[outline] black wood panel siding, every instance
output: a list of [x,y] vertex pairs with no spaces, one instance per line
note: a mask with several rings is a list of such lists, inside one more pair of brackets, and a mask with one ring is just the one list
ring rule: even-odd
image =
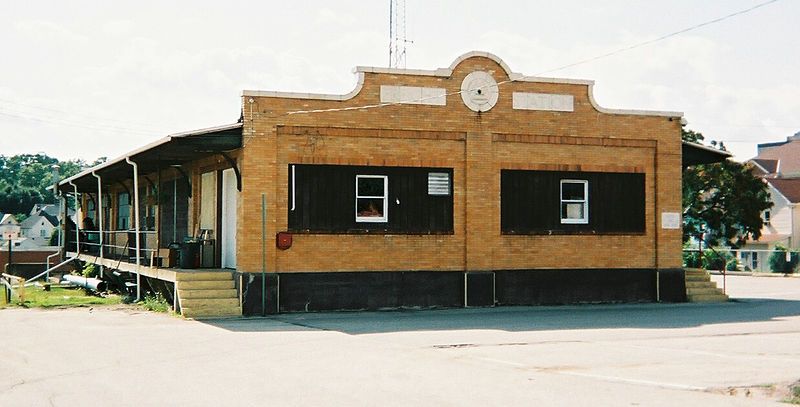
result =
[[[645,233],[645,176],[641,173],[573,172],[515,170],[501,170],[501,229],[504,234],[635,234]],[[560,209],[560,181],[565,179],[576,180],[587,180],[589,193],[588,198],[588,224],[562,224]]]
[[[288,184],[288,229],[293,232],[328,233],[392,233],[415,234],[453,234],[453,219],[452,168],[382,167],[331,165],[294,165],[294,210],[292,210],[292,166],[290,164]],[[388,175],[388,222],[356,222],[356,208],[355,188],[357,175]],[[448,173],[450,178],[450,194],[445,196],[439,195],[428,195],[428,176],[430,172]]]
[[[498,305],[548,305],[586,303],[652,302],[656,300],[656,269],[548,269],[544,270],[495,270],[496,294]],[[677,291],[679,282],[674,279],[665,282],[668,286],[661,286],[661,290]]]
[[[264,313],[339,310],[375,310],[393,308],[464,307],[465,272],[457,271],[376,271],[372,272],[330,272],[265,274],[257,273],[243,273],[243,315],[260,315]],[[502,270],[480,273],[472,272],[466,273],[467,291],[467,306],[494,305],[495,287],[497,305],[527,305],[595,303],[651,302],[656,300],[656,269],[547,269],[543,270]],[[661,301],[685,301],[685,289],[682,269],[661,269],[660,274]],[[262,286],[261,277],[266,276],[266,283]]]

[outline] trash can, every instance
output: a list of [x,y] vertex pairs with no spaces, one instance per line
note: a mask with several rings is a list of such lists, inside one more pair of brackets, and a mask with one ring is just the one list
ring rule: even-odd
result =
[[186,241],[181,245],[180,258],[180,268],[185,269],[195,269],[200,267],[200,242],[196,241]]
[[177,242],[173,242],[168,245],[169,256],[168,261],[169,267],[177,267],[181,264],[179,264],[180,257],[181,243]]
[[205,240],[201,240],[201,267],[206,268],[213,268],[215,265],[215,241],[211,239],[207,239]]

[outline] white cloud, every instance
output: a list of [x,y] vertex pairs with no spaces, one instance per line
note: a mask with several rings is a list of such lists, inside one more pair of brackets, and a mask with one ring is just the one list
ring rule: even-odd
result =
[[[154,131],[145,135],[95,130],[0,116],[0,150],[5,154],[37,150],[87,158],[119,154],[169,132],[227,123],[238,118],[241,89],[277,90],[342,94],[353,89],[355,77],[350,70],[357,65],[387,66],[388,12],[387,3],[342,1],[333,6],[328,2],[248,3],[246,8],[197,1],[191,9],[172,3],[139,3],[135,6],[96,7],[90,14],[63,4],[20,3],[12,13],[0,13],[0,38],[4,38],[4,64],[0,65],[0,99],[74,113],[69,119],[76,122],[141,129],[145,127]],[[747,15],[615,56],[545,75],[594,80],[597,102],[606,107],[685,111],[691,127],[714,139],[776,141],[800,129],[756,126],[760,124],[796,125],[800,90],[795,77],[800,68],[793,18],[800,3],[781,2]],[[505,12],[490,12],[482,2],[407,2],[408,68],[426,69],[446,67],[460,54],[477,49],[491,52],[503,58],[516,73],[531,74],[601,54],[712,18],[737,7],[677,0],[666,9],[631,2],[565,2],[537,4],[499,0],[491,7]],[[56,122],[65,115],[41,109],[38,117]],[[745,152],[755,144],[728,144]]]
[[116,36],[121,36],[128,35],[132,33],[134,28],[134,23],[130,20],[113,20],[104,22],[102,26],[104,33]]

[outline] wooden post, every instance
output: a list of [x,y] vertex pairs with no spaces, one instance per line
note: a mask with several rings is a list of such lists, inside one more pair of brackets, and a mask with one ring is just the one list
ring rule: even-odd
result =
[[17,290],[18,292],[19,304],[24,304],[25,302],[25,279],[20,279],[18,280],[17,280],[19,285]]

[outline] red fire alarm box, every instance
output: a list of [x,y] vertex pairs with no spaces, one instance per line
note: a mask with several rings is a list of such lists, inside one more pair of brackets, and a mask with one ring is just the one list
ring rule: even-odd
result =
[[276,238],[276,245],[278,249],[285,250],[289,249],[292,245],[292,234],[288,232],[278,232]]

